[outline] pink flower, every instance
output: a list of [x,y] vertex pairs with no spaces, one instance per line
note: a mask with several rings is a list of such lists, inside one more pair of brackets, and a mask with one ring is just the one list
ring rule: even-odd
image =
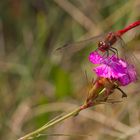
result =
[[137,77],[137,74],[135,68],[132,64],[127,63],[125,60],[118,58],[114,55],[113,56],[105,57],[105,58],[102,56],[96,51],[94,52],[92,52],[89,56],[89,61],[94,64],[98,64],[100,65],[95,68],[94,69],[94,70],[99,77],[110,78],[108,79],[117,80],[120,84],[120,85],[124,86],[127,85],[132,82],[136,81]]
[[89,61],[93,63],[94,64],[100,64],[101,63],[103,59],[100,54],[96,51],[95,51],[91,53],[90,53],[89,57]]

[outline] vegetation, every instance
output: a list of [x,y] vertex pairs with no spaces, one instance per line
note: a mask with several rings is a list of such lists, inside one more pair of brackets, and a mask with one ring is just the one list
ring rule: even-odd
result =
[[[61,113],[70,111],[84,103],[91,81],[95,76],[92,70],[93,65],[88,62],[89,49],[95,49],[96,43],[92,46],[82,50],[73,55],[70,51],[63,51],[60,53],[54,50],[59,47],[68,42],[82,40],[105,32],[116,31],[123,28],[130,23],[140,19],[140,1],[136,0],[105,0],[107,1],[89,0],[84,1],[76,0],[7,0],[8,1],[2,0],[0,6],[0,94],[1,98],[0,115],[0,140],[14,140],[40,127],[47,122]],[[126,99],[121,99],[121,95],[117,91],[113,97],[122,102],[114,104],[102,104],[82,112],[77,116],[69,119],[55,126],[50,128],[34,139],[41,140],[48,140],[59,139],[64,140],[89,139],[100,140],[98,139],[111,140],[120,138],[125,139],[139,139],[140,122],[140,118],[139,103],[140,105],[139,83],[135,84],[131,84],[123,89],[128,96]],[[139,51],[140,35],[135,33],[140,30],[140,28],[136,28],[136,30],[131,31],[123,37],[125,42],[127,43],[128,51],[134,50],[135,56],[139,59]]]

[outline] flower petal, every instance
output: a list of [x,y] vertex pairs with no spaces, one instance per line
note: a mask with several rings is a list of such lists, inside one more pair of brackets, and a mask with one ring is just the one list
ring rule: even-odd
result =
[[89,57],[89,61],[94,64],[100,64],[102,62],[103,58],[97,51],[93,51],[95,52],[90,53]]
[[127,63],[126,61],[115,56],[115,55],[107,57],[108,58],[103,58],[103,56],[102,56],[96,51],[94,52],[92,52],[89,57],[89,61],[93,63],[94,64],[101,64],[95,68],[94,69],[94,70],[99,77],[103,77],[108,78],[119,81],[120,85],[123,86],[127,85],[132,82],[136,81],[137,77],[137,74],[135,68],[132,64]]

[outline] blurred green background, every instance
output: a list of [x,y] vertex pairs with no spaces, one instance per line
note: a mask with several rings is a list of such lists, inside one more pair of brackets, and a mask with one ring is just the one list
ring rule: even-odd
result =
[[[0,5],[0,140],[13,140],[40,127],[49,120],[65,111],[69,111],[82,104],[86,96],[88,89],[88,81],[89,81],[96,76],[92,72],[92,66],[89,68],[87,58],[89,52],[85,50],[81,51],[75,56],[64,60],[63,54],[67,58],[71,52],[65,51],[59,55],[54,52],[56,48],[70,41],[77,41],[106,32],[113,30],[115,31],[121,29],[132,22],[140,19],[140,0],[80,0],[1,0]],[[79,137],[77,136],[49,136],[45,135],[35,139],[40,140],[80,140],[112,140],[120,138],[126,139],[139,140],[140,136],[140,112],[139,107],[140,101],[139,88],[140,90],[139,84],[133,84],[123,89],[128,94],[128,98],[119,104],[101,105],[87,111],[83,111],[79,116],[67,120],[47,130],[44,134],[83,134],[87,135],[91,134],[92,136]],[[140,37],[135,35],[135,30],[126,36],[126,41],[131,50],[136,50],[135,55],[139,58]],[[88,76],[88,80],[85,75],[85,70]]]

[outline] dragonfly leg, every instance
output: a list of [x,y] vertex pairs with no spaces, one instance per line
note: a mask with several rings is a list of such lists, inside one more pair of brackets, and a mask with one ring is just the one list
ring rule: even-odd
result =
[[105,52],[102,57],[105,59],[109,57],[109,51],[105,51]]
[[118,58],[119,57],[118,50],[116,48],[112,47],[111,48],[114,52],[115,50],[115,55],[116,53]]
[[108,49],[112,52],[113,52],[114,55],[116,55],[116,53],[118,58],[118,52],[117,49],[116,49],[112,47]]

